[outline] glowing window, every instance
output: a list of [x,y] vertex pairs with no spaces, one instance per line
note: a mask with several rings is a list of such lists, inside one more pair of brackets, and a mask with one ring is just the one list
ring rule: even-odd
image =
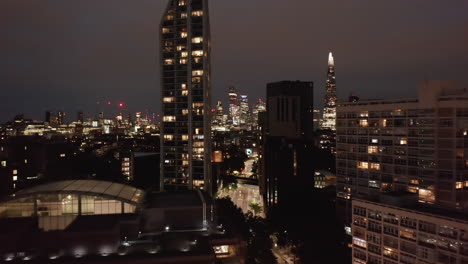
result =
[[192,16],[203,16],[203,11],[202,10],[198,10],[196,11],[192,11]]
[[214,249],[215,254],[228,254],[229,252],[229,247],[228,245],[224,245],[222,246],[217,246],[213,247]]
[[173,65],[174,63],[174,59],[165,59],[164,61],[164,65]]
[[188,60],[184,58],[185,59],[181,59],[179,60],[179,64],[187,64]]
[[357,167],[360,169],[368,169],[369,167],[369,166],[368,162],[360,162],[362,161],[358,162]]
[[186,90],[187,88],[187,84],[183,83],[185,84],[181,84],[181,89]]
[[164,116],[163,119],[164,122],[174,122],[176,121],[176,117],[174,116]]
[[181,96],[188,96],[188,90],[183,90],[181,94],[183,95]]
[[170,135],[166,134],[165,136],[164,134],[164,140],[168,141],[172,141],[174,139],[174,135]]
[[200,154],[204,153],[204,148],[193,148],[193,153]]
[[380,164],[376,163],[370,163],[370,169],[375,170],[380,170]]
[[428,203],[433,204],[435,201],[435,195],[433,191],[428,189],[419,189],[419,202],[426,203]]
[[183,57],[188,57],[188,52],[186,51],[182,51],[181,53],[181,57],[182,57],[185,58]]
[[188,37],[188,33],[186,32],[180,32],[180,37],[183,38],[187,38]]
[[196,51],[192,51],[192,56],[203,56],[203,50],[194,50]]
[[195,44],[202,43],[203,42],[203,38],[201,37],[194,37],[196,38],[192,38],[192,43],[197,43]]
[[18,177],[17,176],[13,176],[13,181],[17,181]]
[[409,182],[412,184],[418,185],[419,184],[419,180],[415,179],[413,179]]
[[175,97],[164,97],[163,100],[164,103],[171,103],[175,102]]
[[167,15],[166,17],[165,15],[165,20],[170,21],[170,20],[174,20],[174,16],[172,15]]
[[193,59],[194,63],[202,63],[203,61],[204,60],[200,57],[194,57]]
[[189,166],[189,161],[184,160],[183,162],[182,160],[182,166]]
[[358,115],[361,117],[368,117],[369,115],[367,111],[363,112],[362,112]]
[[455,184],[456,189],[462,189],[463,187],[463,182],[456,182],[456,186]]
[[188,115],[188,111],[189,113],[188,109],[183,109],[182,112],[183,115]]
[[182,135],[182,140],[184,141],[188,141],[189,140],[189,136],[187,135]]
[[170,28],[162,28],[162,33],[167,34],[165,33],[170,33],[171,32]]
[[378,147],[376,146],[368,146],[368,152],[369,154],[373,154],[378,153]]
[[203,70],[194,70],[196,71],[192,71],[192,76],[202,76],[203,74]]
[[360,120],[359,121],[359,126],[364,127],[368,127],[368,120],[366,119],[362,119]]
[[377,139],[373,139],[370,141],[374,144],[376,144],[380,141]]
[[204,146],[204,142],[194,142],[193,145],[195,147],[203,147]]
[[194,108],[203,108],[204,104],[205,103],[193,103],[192,106]]
[[367,248],[367,242],[365,240],[355,237],[353,237],[353,244],[355,245],[363,248]]
[[187,18],[187,14],[188,13],[185,12],[181,13],[180,17],[183,18],[181,19]]
[[1,165],[2,167],[6,167],[7,163],[7,161],[1,161]]
[[181,6],[185,6],[187,3],[187,1],[185,0],[179,0],[178,5]]
[[407,145],[408,143],[406,138],[401,138],[400,141],[400,145]]
[[67,154],[62,153],[61,155],[60,153],[60,157],[62,157],[62,158],[67,156],[65,155]]
[[18,173],[18,171],[16,169],[12,171],[13,175],[17,175]]
[[381,123],[382,128],[383,127],[387,127],[387,120],[385,119],[383,119]]
[[176,47],[177,51],[181,51],[186,49],[186,46],[184,45],[179,45]]

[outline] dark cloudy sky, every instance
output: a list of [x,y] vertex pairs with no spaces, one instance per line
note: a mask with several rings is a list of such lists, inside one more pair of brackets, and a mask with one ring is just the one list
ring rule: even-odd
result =
[[[337,67],[337,86],[339,97],[346,98],[352,90],[362,97],[380,98],[391,97],[411,97],[416,95],[416,86],[422,79],[450,79],[468,82],[468,0],[219,0],[212,0],[210,4],[213,51],[213,98],[226,100],[228,85],[233,84],[252,99],[265,95],[265,83],[287,79],[315,81],[316,105],[322,104],[328,50],[334,51]],[[84,110],[88,115],[98,111],[97,100],[126,101],[129,110],[157,112],[160,106],[157,32],[161,15],[166,4],[165,0],[0,0],[0,121],[6,121],[21,112],[32,118],[42,119],[44,110],[65,109],[74,119],[76,110]]]

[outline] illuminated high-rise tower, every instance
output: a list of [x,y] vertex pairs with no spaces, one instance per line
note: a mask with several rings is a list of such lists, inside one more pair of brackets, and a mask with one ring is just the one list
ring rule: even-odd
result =
[[256,102],[253,109],[252,114],[252,125],[255,127],[259,126],[258,125],[259,117],[259,113],[267,111],[266,110],[266,102],[261,98],[259,98]]
[[250,109],[247,95],[240,95],[240,126],[244,129],[248,129],[246,128],[250,127]]
[[230,117],[232,121],[232,125],[237,128],[240,124],[240,108],[238,96],[236,88],[234,86],[230,86],[229,89],[229,111]]
[[337,96],[336,92],[335,71],[335,65],[333,56],[331,52],[329,52],[328,67],[326,86],[325,99],[324,103],[323,118],[321,128],[324,129],[330,129],[335,132],[336,128],[336,110]]
[[210,56],[210,30],[208,13],[208,0],[170,0],[161,22],[161,68],[162,106],[163,118],[161,126],[161,177],[160,186],[161,190],[204,189],[211,192],[211,141],[210,137],[211,125],[210,107],[211,97]]
[[222,103],[221,101],[218,101],[215,110],[215,121],[217,125],[224,125],[223,122],[223,115],[224,115]]

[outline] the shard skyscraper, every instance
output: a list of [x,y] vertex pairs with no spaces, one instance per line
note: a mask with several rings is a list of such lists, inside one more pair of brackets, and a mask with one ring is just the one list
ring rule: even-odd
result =
[[329,53],[328,66],[326,86],[324,106],[322,124],[321,129],[329,129],[335,132],[336,128],[336,111],[337,95],[336,90],[335,69],[335,65],[333,56],[331,52]]

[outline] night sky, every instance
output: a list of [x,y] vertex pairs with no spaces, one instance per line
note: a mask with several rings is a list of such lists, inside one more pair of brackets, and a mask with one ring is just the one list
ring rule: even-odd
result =
[[[338,96],[344,99],[353,91],[363,98],[415,97],[418,82],[425,79],[451,79],[468,83],[468,1],[464,0],[262,0],[212,0],[210,4],[213,51],[213,100],[222,99],[226,102],[228,85],[237,85],[241,93],[248,94],[251,101],[264,96],[267,82],[286,80],[314,81],[317,108],[322,102],[329,50],[333,51],[335,56]],[[23,113],[28,117],[42,120],[46,110],[65,110],[68,114],[68,121],[75,120],[77,110],[83,110],[87,116],[94,114],[103,106],[97,106],[96,101],[126,102],[129,111],[159,112],[160,100],[159,86],[158,33],[160,18],[167,1],[153,0],[0,0],[0,122],[10,120],[16,113]],[[101,108],[107,112],[116,106]]]

